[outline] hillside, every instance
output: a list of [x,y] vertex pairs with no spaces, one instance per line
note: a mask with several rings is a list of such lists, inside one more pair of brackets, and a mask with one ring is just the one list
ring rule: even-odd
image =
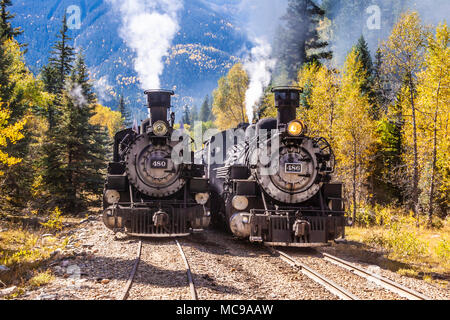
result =
[[[14,23],[25,31],[19,40],[28,44],[27,61],[34,73],[38,74],[42,66],[46,64],[57,35],[65,9],[72,5],[78,5],[81,10],[81,29],[71,31],[71,36],[74,40],[75,46],[83,49],[95,83],[96,91],[101,102],[115,109],[118,95],[123,94],[133,107],[135,114],[144,111],[145,100],[137,82],[137,75],[133,67],[134,53],[130,51],[118,33],[121,21],[118,15],[105,0],[88,1],[84,0],[35,0],[33,1],[15,1],[11,11],[17,14]],[[200,100],[214,89],[218,81],[239,58],[239,53],[248,44],[246,36],[233,19],[233,2],[220,0],[210,1],[195,0],[185,2],[180,15],[180,30],[173,42],[169,56],[165,58],[165,68],[161,83],[164,88],[175,88],[178,95],[174,102],[178,109],[186,104],[200,104]]]

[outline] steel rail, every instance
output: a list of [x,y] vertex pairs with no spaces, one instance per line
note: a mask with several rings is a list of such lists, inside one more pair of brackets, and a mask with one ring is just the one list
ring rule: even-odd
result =
[[279,254],[280,258],[287,263],[301,272],[306,276],[318,283],[328,290],[330,292],[334,294],[343,300],[359,300],[359,298],[337,284],[306,265],[296,260],[292,257],[285,253],[269,247],[268,249],[273,253]]
[[120,298],[120,300],[127,300],[128,296],[134,280],[138,267],[141,258],[142,246],[142,241],[140,241],[138,245],[138,249],[136,257],[133,268],[128,280],[125,288]]
[[195,286],[193,279],[193,278],[189,264],[185,254],[182,248],[182,247],[178,241],[179,240],[175,240],[176,243],[178,247],[183,260],[186,268],[187,274],[187,276],[189,284],[192,300],[198,300],[198,296],[196,291]]
[[326,253],[322,253],[325,260],[330,262],[353,273],[370,281],[376,284],[401,296],[410,300],[432,300],[432,299],[418,292],[393,281],[380,275],[376,274],[357,266],[352,263]]

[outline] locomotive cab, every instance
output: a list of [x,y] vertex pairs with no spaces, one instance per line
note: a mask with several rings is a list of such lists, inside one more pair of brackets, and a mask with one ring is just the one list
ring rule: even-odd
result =
[[114,146],[114,157],[108,168],[108,173],[104,193],[104,212],[103,219],[106,226],[115,231],[124,231],[131,236],[160,237],[185,236],[197,230],[202,230],[210,224],[209,197],[209,181],[206,177],[204,165],[195,165],[193,152],[190,157],[174,152],[181,140],[172,141],[173,128],[175,117],[173,113],[169,113],[173,91],[159,90],[149,90],[145,92],[148,100],[149,118],[143,121],[139,128],[127,129],[116,134]]

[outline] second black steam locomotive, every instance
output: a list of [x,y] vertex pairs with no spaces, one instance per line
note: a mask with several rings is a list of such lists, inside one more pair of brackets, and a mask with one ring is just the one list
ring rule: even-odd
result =
[[[324,245],[330,241],[343,237],[346,223],[342,193],[342,183],[331,183],[335,162],[335,158],[330,144],[323,138],[312,138],[307,135],[307,128],[302,121],[296,119],[296,111],[299,106],[300,89],[288,87],[274,89],[275,105],[278,110],[277,118],[262,119],[255,124],[241,124],[237,128],[219,133],[206,141],[203,157],[207,165],[212,191],[211,211],[214,220],[226,224],[229,230],[238,237],[274,246],[285,246],[308,247]],[[225,159],[224,163],[220,164],[220,158]]]
[[114,146],[114,160],[109,164],[107,179],[104,192],[104,210],[103,219],[106,226],[115,231],[124,230],[128,235],[150,237],[186,236],[196,230],[204,229],[210,224],[209,197],[209,183],[205,175],[205,168],[203,164],[198,165],[194,164],[194,153],[183,154],[186,149],[176,149],[183,139],[173,139],[175,114],[171,112],[169,120],[169,112],[173,91],[155,90],[150,90],[145,92],[147,96],[150,116],[147,120],[143,121],[139,128],[129,128],[116,134]]

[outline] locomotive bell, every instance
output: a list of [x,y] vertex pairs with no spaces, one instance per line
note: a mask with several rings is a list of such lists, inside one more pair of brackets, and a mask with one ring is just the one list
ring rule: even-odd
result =
[[148,103],[148,107],[150,111],[151,121],[152,121],[151,126],[160,121],[168,122],[168,111],[171,106],[171,97],[174,95],[174,91],[166,90],[148,90],[144,92],[147,96]]
[[301,88],[295,87],[278,87],[271,90],[275,95],[275,106],[278,111],[278,116],[277,121],[279,126],[283,124],[287,124],[296,119],[296,112],[300,105],[300,93],[303,92]]

